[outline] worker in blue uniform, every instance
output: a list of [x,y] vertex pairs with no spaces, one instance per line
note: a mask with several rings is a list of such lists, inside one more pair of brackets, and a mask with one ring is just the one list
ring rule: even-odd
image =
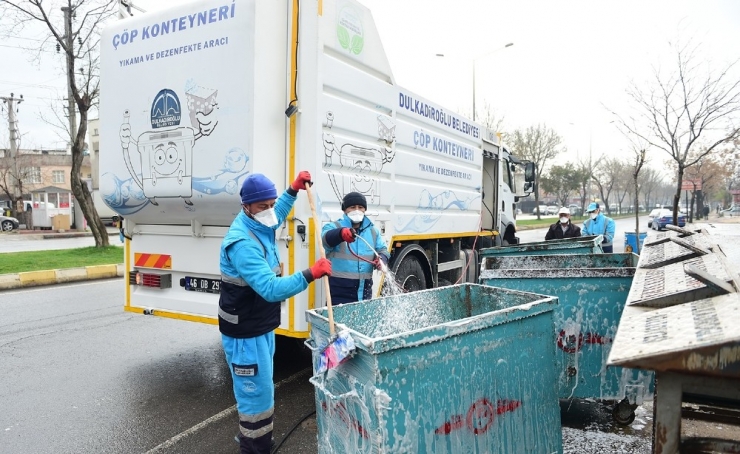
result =
[[605,253],[613,253],[613,243],[615,232],[615,224],[614,220],[606,216],[602,213],[598,203],[592,202],[587,207],[587,211],[589,218],[584,223],[581,232],[582,236],[603,235],[602,248]]
[[[332,304],[341,304],[371,299],[373,282],[372,277],[373,269],[381,270],[387,265],[389,254],[386,244],[379,230],[366,215],[367,203],[365,196],[357,192],[350,192],[343,197],[342,208],[344,215],[335,222],[325,225],[322,230],[322,241],[328,258],[332,264],[332,275],[329,279]],[[362,237],[356,242],[356,236]]]
[[221,286],[218,313],[219,327],[227,363],[231,372],[240,424],[239,442],[241,454],[253,453],[268,454],[271,448],[274,404],[273,359],[275,348],[275,330],[280,324],[280,303],[306,289],[310,282],[331,274],[331,263],[326,259],[318,259],[311,268],[283,277],[275,238],[276,230],[283,222],[292,208],[298,193],[312,179],[308,171],[302,171],[278,199],[274,184],[262,174],[250,174],[243,183],[240,191],[242,209],[233,222],[223,241],[220,254]]

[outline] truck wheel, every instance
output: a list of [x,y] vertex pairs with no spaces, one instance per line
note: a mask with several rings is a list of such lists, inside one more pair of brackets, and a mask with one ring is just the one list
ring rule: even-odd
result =
[[403,261],[396,271],[396,279],[400,287],[406,292],[410,292],[419,290],[423,290],[427,288],[425,275],[422,267],[417,258],[409,254]]

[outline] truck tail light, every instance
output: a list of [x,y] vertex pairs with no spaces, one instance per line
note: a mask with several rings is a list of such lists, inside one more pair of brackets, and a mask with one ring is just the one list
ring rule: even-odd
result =
[[171,274],[145,273],[137,271],[132,271],[129,276],[129,285],[138,285],[147,287],[164,289],[167,288],[171,288],[172,277]]

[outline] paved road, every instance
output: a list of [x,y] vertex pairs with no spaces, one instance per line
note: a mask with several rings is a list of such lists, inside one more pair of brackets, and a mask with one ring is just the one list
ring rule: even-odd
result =
[[[122,309],[122,279],[0,292],[0,403],[0,453],[143,453],[158,447],[154,452],[171,453],[204,453],[235,452],[237,425],[230,375],[224,359],[216,326],[125,313]],[[282,409],[275,428],[284,431],[295,422],[290,415],[303,414],[314,407],[312,391],[306,377],[282,385],[279,405]],[[311,363],[297,340],[280,339],[275,380],[280,382]],[[296,397],[293,387],[302,390]]]

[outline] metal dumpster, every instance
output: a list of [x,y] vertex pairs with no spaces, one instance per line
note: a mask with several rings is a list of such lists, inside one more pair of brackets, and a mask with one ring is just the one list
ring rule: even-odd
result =
[[[557,298],[472,284],[462,284],[334,307],[335,322],[348,329],[358,348],[355,356],[324,374],[311,377],[316,393],[319,453],[473,453],[562,452],[559,406],[555,388],[554,347],[551,340],[553,310],[557,305]],[[307,319],[311,324],[311,336],[307,343],[313,350],[315,373],[320,344],[325,342],[329,333],[326,308],[307,311]]]
[[482,260],[480,283],[493,286],[557,296],[560,301],[554,312],[555,329],[552,340],[556,347],[556,368],[558,376],[558,396],[563,399],[586,398],[622,402],[614,406],[613,413],[615,420],[622,424],[630,424],[634,419],[634,406],[653,394],[653,373],[605,365],[630,288],[638,260],[636,254],[584,254],[582,255],[515,256],[487,257]]
[[551,255],[554,254],[575,254],[604,253],[601,244],[604,236],[599,235],[597,236],[588,236],[573,238],[551,240],[508,246],[485,248],[480,250],[480,256],[483,258],[493,256]]

